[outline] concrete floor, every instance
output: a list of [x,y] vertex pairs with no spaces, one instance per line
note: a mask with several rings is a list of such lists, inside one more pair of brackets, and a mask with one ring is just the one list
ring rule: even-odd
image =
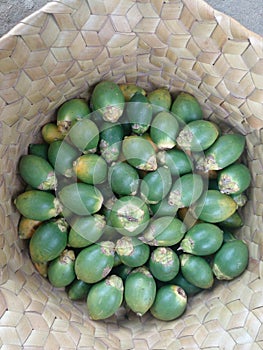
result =
[[[263,0],[252,1],[250,0],[207,0],[207,3],[211,5],[214,8],[234,18],[240,23],[252,31],[263,36]],[[4,34],[13,27],[14,27],[16,23],[35,11],[40,8],[45,4],[49,2],[48,0],[0,0],[0,37]]]
[[213,8],[226,14],[232,17],[247,28],[254,32],[263,36],[263,0],[252,1],[250,0],[207,0],[205,1],[213,7]]

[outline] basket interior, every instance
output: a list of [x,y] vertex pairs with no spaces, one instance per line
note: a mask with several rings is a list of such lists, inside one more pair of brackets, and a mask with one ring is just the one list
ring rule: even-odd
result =
[[[262,82],[263,66],[262,38],[247,30],[234,20],[214,10],[202,1],[119,0],[115,1],[70,0],[52,2],[21,22],[0,40],[1,85],[0,90],[1,159],[0,248],[1,278],[0,293],[0,345],[13,345],[12,349],[39,349],[80,348],[91,349],[160,349],[241,348],[249,344],[256,349],[263,345],[263,288],[262,275],[263,153],[263,86]],[[13,204],[14,197],[24,189],[17,171],[17,164],[21,155],[27,153],[28,144],[40,140],[39,132],[42,125],[55,118],[57,108],[66,100],[75,97],[88,97],[93,86],[104,78],[120,83],[136,83],[148,90],[163,86],[168,87],[173,97],[181,90],[194,94],[202,105],[206,118],[246,135],[246,151],[244,160],[252,172],[252,183],[248,191],[249,200],[242,212],[245,225],[238,231],[238,236],[248,242],[250,257],[248,269],[238,278],[230,282],[222,282],[210,291],[205,291],[190,300],[184,316],[173,322],[160,322],[148,315],[139,318],[120,309],[116,316],[101,322],[94,322],[89,319],[83,303],[70,301],[63,290],[55,289],[36,272],[29,258],[26,244],[17,238],[17,227],[19,216]]]

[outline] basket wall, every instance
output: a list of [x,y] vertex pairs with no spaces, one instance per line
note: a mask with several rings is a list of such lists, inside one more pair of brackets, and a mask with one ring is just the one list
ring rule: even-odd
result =
[[[153,0],[59,0],[49,3],[39,11],[25,19],[0,40],[0,142],[1,168],[0,239],[0,345],[4,349],[120,349],[124,350],[133,349],[263,349],[263,283],[262,279],[263,227],[262,217],[263,211],[263,41],[261,37],[251,32],[229,17],[214,10],[201,0],[173,0],[169,1]],[[24,189],[16,170],[19,157],[26,153],[29,143],[38,140],[41,126],[55,118],[56,108],[68,99],[79,96],[88,97],[92,86],[103,79],[110,79],[116,82],[134,82],[150,90],[158,86],[167,86],[174,96],[180,89],[195,94],[205,111],[205,116],[245,135],[247,147],[246,161],[252,173],[252,183],[248,192],[249,200],[243,212],[245,224],[238,234],[249,243],[250,259],[249,267],[241,277],[226,283],[222,282],[211,291],[205,291],[190,301],[185,315],[174,322],[159,322],[148,314],[140,319],[133,315],[128,315],[121,309],[117,315],[103,322],[90,321],[82,303],[72,303],[63,291],[55,289],[35,271],[28,256],[27,247],[18,239],[17,232],[18,214],[13,204],[13,198]]]

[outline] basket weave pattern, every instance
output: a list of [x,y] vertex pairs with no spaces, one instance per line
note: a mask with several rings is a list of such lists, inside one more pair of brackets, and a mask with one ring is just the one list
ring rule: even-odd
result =
[[[98,350],[159,349],[173,350],[182,349],[263,349],[263,267],[262,263],[263,247],[263,131],[263,41],[261,37],[247,30],[231,18],[216,11],[200,0],[139,0],[58,0],[49,3],[40,10],[24,20],[0,40],[0,152],[1,158],[0,253],[0,346],[4,349],[94,349]],[[70,98],[78,96],[88,97],[92,86],[102,79],[109,79],[118,83],[133,82],[149,90],[159,86],[167,86],[173,95],[181,89],[194,94],[200,102],[206,117],[246,135],[247,148],[246,161],[252,173],[252,184],[248,194],[250,199],[242,213],[246,225],[237,234],[249,243],[250,261],[248,268],[242,276],[230,282],[222,282],[211,291],[203,292],[190,301],[186,312],[182,318],[168,323],[158,321],[147,314],[141,319],[120,309],[117,315],[103,322],[90,321],[82,303],[71,302],[63,291],[54,288],[36,272],[29,258],[26,245],[18,239],[17,232],[18,214],[13,205],[13,199],[23,188],[17,172],[18,157],[27,152],[28,143],[38,141],[40,127],[54,118],[57,107]]]

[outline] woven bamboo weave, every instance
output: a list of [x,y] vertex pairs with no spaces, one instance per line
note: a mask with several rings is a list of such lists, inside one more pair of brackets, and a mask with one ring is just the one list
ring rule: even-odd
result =
[[[263,219],[263,38],[249,31],[231,18],[213,9],[201,0],[55,0],[21,22],[0,39],[0,142],[1,174],[0,229],[0,349],[36,349],[135,350],[220,349],[246,349],[255,350],[263,348]],[[201,103],[206,118],[213,120],[246,135],[246,152],[244,160],[251,170],[252,182],[248,192],[249,200],[242,213],[245,224],[237,235],[248,242],[250,257],[248,269],[234,281],[220,283],[211,291],[202,292],[190,300],[184,316],[172,322],[159,322],[148,314],[139,318],[120,309],[116,315],[102,322],[90,321],[83,303],[70,301],[64,291],[53,287],[36,272],[29,258],[26,245],[18,239],[17,228],[19,216],[13,204],[13,200],[23,187],[17,172],[18,157],[26,153],[29,143],[39,141],[40,127],[54,118],[57,107],[70,98],[79,96],[88,97],[92,86],[102,79],[109,79],[118,83],[133,82],[149,90],[161,86],[168,87],[173,96],[181,90],[193,93]]]

